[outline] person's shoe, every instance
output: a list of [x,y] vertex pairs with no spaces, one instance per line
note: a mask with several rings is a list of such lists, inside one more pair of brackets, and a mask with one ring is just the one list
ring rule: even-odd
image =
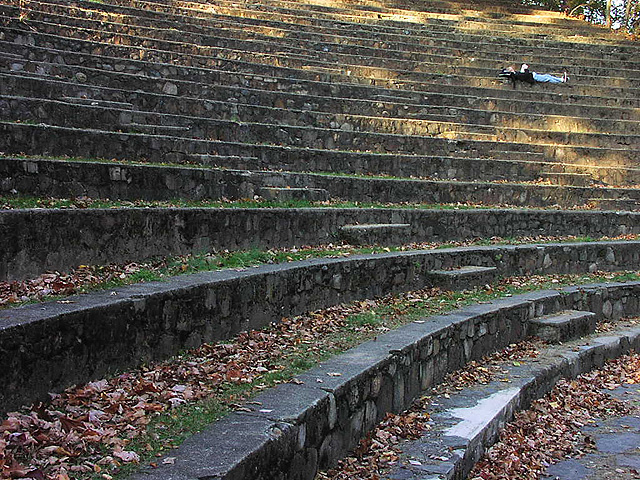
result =
[[563,83],[567,83],[569,80],[569,78],[566,71],[563,74]]

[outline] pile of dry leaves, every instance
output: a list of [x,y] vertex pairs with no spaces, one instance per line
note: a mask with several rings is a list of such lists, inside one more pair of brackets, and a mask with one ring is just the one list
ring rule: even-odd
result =
[[163,259],[155,262],[139,263],[131,263],[120,265],[114,264],[103,266],[93,266],[81,265],[67,273],[62,273],[55,271],[45,273],[35,278],[21,281],[0,281],[0,307],[7,305],[24,302],[45,300],[49,297],[69,296],[77,293],[84,288],[117,280],[123,280],[144,269],[157,270],[167,265]]
[[[344,329],[349,315],[372,311],[383,303],[391,304],[401,301],[390,296],[378,301],[368,300],[334,307],[295,318],[287,319],[269,329],[241,334],[228,343],[206,344],[188,354],[153,366],[70,389],[59,395],[54,395],[50,403],[37,405],[19,412],[11,412],[0,425],[0,478],[29,478],[37,480],[61,480],[87,478],[95,474],[107,480],[124,463],[140,461],[139,454],[128,448],[131,440],[142,434],[153,417],[187,403],[218,396],[220,403],[232,408],[241,398],[225,393],[225,389],[234,384],[250,385],[253,391],[265,388],[260,379],[267,373],[282,371],[285,357],[320,354],[336,347],[338,343],[331,335]],[[373,336],[386,328],[373,325],[361,325],[357,330],[369,330]],[[423,297],[438,294],[438,290],[427,289],[411,294]]]
[[640,384],[640,354],[631,354],[607,363],[604,368],[587,373],[574,380],[561,380],[548,396],[534,402],[529,410],[518,413],[515,418],[502,432],[499,440],[476,466],[470,475],[473,480],[535,480],[549,464],[570,456],[579,456],[591,449],[594,441],[579,430],[586,424],[593,423],[595,418],[611,415],[623,415],[628,413],[628,406],[608,394],[603,390],[612,390],[623,384]]

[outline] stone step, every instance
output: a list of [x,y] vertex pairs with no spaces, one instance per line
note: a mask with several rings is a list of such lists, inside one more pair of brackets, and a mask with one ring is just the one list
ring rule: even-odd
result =
[[188,156],[187,162],[194,163],[211,167],[227,167],[237,169],[259,170],[263,166],[258,157],[254,156],[230,155],[202,154],[195,153]]
[[411,225],[404,223],[391,223],[389,224],[351,224],[340,227],[338,234],[339,238],[348,243],[354,245],[371,245],[375,244],[384,245],[400,245],[405,243],[411,232]]
[[[333,42],[333,37],[327,35],[328,26],[315,32],[301,32],[302,25],[298,25],[294,30],[282,28],[288,24],[283,24],[275,27],[276,22],[270,21],[269,27],[272,32],[276,28],[280,28],[282,31],[281,37],[292,39],[299,38],[301,34],[316,35],[311,38],[315,41]],[[206,23],[202,23],[204,19],[200,18],[198,24],[198,31],[202,30],[203,26],[221,28],[228,28],[235,25],[238,29],[245,33],[253,26],[246,23],[242,24],[233,24],[234,19],[229,17],[216,18],[209,16]],[[192,22],[196,21],[193,13],[188,16],[169,16],[175,21],[169,24],[169,28],[175,28],[176,23],[183,28]],[[513,42],[510,42],[509,50],[519,57],[525,56],[532,63],[538,64],[546,62],[539,62],[538,57],[532,57],[533,52],[529,51],[521,55],[514,51]],[[138,16],[126,16],[139,23],[144,18],[139,15],[142,13],[147,14],[150,12],[133,9],[127,10],[127,7],[122,7],[126,13],[134,13]],[[346,32],[339,30],[337,34],[331,34],[340,38],[340,43],[344,44],[345,38],[350,38],[350,44],[359,37],[345,36],[351,32]],[[102,5],[101,11],[89,10],[87,14],[94,18],[98,12],[102,15],[109,15],[103,10],[106,8],[113,9],[114,5]],[[477,56],[479,44],[476,40],[466,46],[468,50],[473,56]],[[380,36],[377,31],[374,39],[360,39],[368,45],[373,41],[371,40],[380,41]],[[415,44],[413,48],[417,51],[425,51],[426,45]],[[619,67],[621,61],[628,61],[630,58],[623,58],[615,57],[616,67]],[[616,54],[610,51],[607,56],[600,53],[594,57],[598,59]],[[385,40],[385,45],[387,48],[402,49],[401,47],[389,45],[389,40]],[[151,25],[167,21],[164,16],[162,21],[156,17]],[[440,45],[444,40],[442,33],[435,33],[436,37],[440,40]],[[562,48],[560,53],[566,58],[569,53],[566,48]],[[124,21],[122,13],[118,13],[116,17],[119,21]],[[450,47],[459,50],[463,45],[457,44]],[[258,25],[253,25],[259,34],[262,31]],[[107,20],[112,17],[105,16],[100,18]],[[434,46],[429,46],[429,51],[433,51]],[[572,64],[581,63],[575,61],[568,62]],[[78,15],[79,11],[74,11],[74,15]],[[245,19],[236,19],[240,22]],[[484,39],[486,42],[486,37],[478,37]],[[213,21],[220,22],[214,24]],[[403,33],[402,37],[407,37]],[[320,39],[317,36],[322,35]],[[157,16],[159,12],[155,12]]]
[[547,171],[543,171],[539,176],[543,179],[549,180],[552,184],[569,186],[587,186],[594,183],[591,175],[583,173],[554,172]]
[[497,273],[497,267],[490,267],[469,265],[445,270],[434,270],[427,273],[426,277],[429,284],[444,290],[463,290],[494,283]]
[[[213,45],[213,39],[218,35],[227,46],[231,37],[240,39],[255,41],[262,39],[272,41],[273,37],[258,34],[248,35],[246,29],[240,28],[209,29],[207,33],[201,26],[198,30],[189,29],[187,24],[174,22],[161,28],[157,24],[140,25],[136,18],[132,17],[128,23],[123,23],[121,16],[116,19],[118,23],[104,21],[93,16],[89,17],[77,17],[83,11],[73,10],[72,16],[62,14],[54,15],[48,12],[53,8],[48,8],[46,13],[33,9],[28,10],[30,18],[41,19],[46,19],[50,22],[56,20],[60,24],[93,27],[102,30],[115,31],[132,34],[143,29],[152,29],[156,37],[163,35],[165,39],[178,35],[176,28],[180,30],[180,35],[195,35],[194,40],[185,37],[184,41]],[[322,51],[336,51],[361,55],[387,56],[398,55],[405,57],[409,54],[418,55],[424,60],[425,56],[434,53],[424,49],[404,50],[394,50],[388,44],[384,50],[369,46],[353,46],[348,42],[342,41],[338,44],[327,43],[322,46]],[[595,67],[595,62],[605,68],[621,68],[621,62],[609,63],[594,59],[589,62],[585,60],[569,60],[565,55],[564,62],[575,66],[590,63]],[[558,56],[544,58],[527,55],[528,61],[533,64],[546,66],[549,62],[556,63]],[[305,45],[306,40],[286,36],[278,39],[279,46],[286,42],[297,48]],[[468,57],[473,57],[475,65],[481,65],[483,61],[483,55],[475,50],[470,50]],[[312,49],[318,49],[317,39],[306,47]],[[512,53],[511,57],[503,56],[501,60],[507,63],[515,58]],[[198,41],[196,37],[201,37],[204,32],[208,35],[206,41]],[[491,67],[495,67],[495,61],[491,59]],[[57,9],[58,13],[67,9]],[[450,56],[457,52],[449,52]],[[456,55],[461,56],[459,50]],[[270,47],[263,48],[268,51]],[[465,58],[459,60],[464,62]],[[640,67],[637,63],[636,68]]]
[[336,74],[340,75],[345,74],[350,75],[350,71],[344,68],[330,67],[321,66],[315,65],[305,65],[303,64],[299,66],[303,70],[310,71],[327,74]]
[[24,60],[24,59],[21,55],[13,53],[3,53],[3,56],[8,60]]
[[435,134],[434,137],[455,140],[463,140],[480,141],[495,142],[500,141],[499,135],[495,134],[472,132],[461,130],[454,128],[448,130],[446,126],[443,126],[437,130],[444,130]]
[[68,103],[84,105],[105,107],[106,108],[114,108],[128,110],[133,110],[133,104],[128,102],[121,102],[115,101],[90,98],[71,97],[65,96],[61,96],[60,99]]
[[589,198],[588,201],[591,205],[595,206],[597,209],[606,210],[631,211],[640,209],[640,199],[626,198]]
[[[70,101],[89,104],[99,100],[109,101],[109,97],[115,97],[120,101],[129,97],[131,102],[157,104],[169,113],[179,113],[196,114],[203,111],[206,105],[207,116],[215,108],[229,109],[228,102],[256,106],[347,113],[369,116],[397,117],[438,121],[463,121],[467,123],[507,126],[517,128],[527,127],[540,129],[549,124],[568,130],[597,132],[626,131],[633,134],[640,116],[635,109],[624,109],[583,105],[560,105],[551,102],[517,101],[459,95],[436,94],[422,95],[409,92],[414,98],[393,97],[398,102],[384,101],[374,102],[370,100],[297,93],[223,85],[208,86],[204,90],[202,84],[185,85],[182,81],[174,87],[181,92],[180,97],[168,95],[153,81],[117,75],[109,83],[116,81],[130,85],[129,90],[115,89],[95,84],[95,73],[81,74],[85,77],[91,75],[92,85],[79,85],[77,81],[61,81],[59,77],[48,75],[35,76],[26,72],[0,73],[0,90],[5,94],[31,96],[69,99],[81,95],[86,98]],[[60,68],[51,64],[35,66],[42,69]],[[142,88],[155,89],[160,92],[141,92]],[[212,100],[203,106],[203,97]],[[70,68],[76,76],[82,73]],[[591,120],[592,115],[599,118]]]
[[177,135],[186,133],[191,131],[191,127],[187,126],[170,125],[152,124],[144,124],[132,122],[133,123],[123,123],[122,126],[131,132],[167,135]]
[[546,160],[546,156],[543,152],[511,150],[501,149],[491,149],[486,154],[488,158],[498,160],[524,161],[531,162],[542,162]]
[[[78,27],[65,27],[58,24],[31,20],[38,31],[71,39],[81,40],[85,38],[105,43],[113,43],[114,34],[118,37],[117,43],[122,46],[136,47],[141,44],[155,50],[194,55],[204,55],[231,60],[243,60],[256,63],[275,63],[293,68],[314,70],[318,73],[333,74],[345,72],[349,75],[372,76],[387,78],[400,76],[417,80],[436,72],[469,77],[480,76],[485,80],[496,74],[496,67],[485,65],[465,65],[455,56],[419,62],[403,60],[394,56],[386,57],[369,57],[329,52],[316,52],[306,49],[289,50],[281,53],[266,53],[273,49],[252,42],[250,49],[246,44],[226,46],[206,45],[132,35],[106,33],[101,30]],[[630,70],[573,66],[570,73],[576,82],[587,81],[591,86],[640,88],[640,82],[636,70]],[[539,65],[540,69],[553,72],[558,68],[550,65]],[[42,33],[29,33],[31,38],[41,37]],[[336,63],[341,65],[340,69],[333,68]],[[282,50],[281,44],[275,49]],[[223,43],[228,44],[228,40],[224,39]]]
[[531,335],[536,336],[550,343],[559,343],[584,336],[595,331],[597,318],[596,314],[588,311],[568,310],[534,318],[529,321]]
[[[157,125],[172,125],[176,127],[159,128],[140,126],[138,131],[157,132],[163,131],[172,135],[189,134],[190,137],[230,141],[241,137],[251,143],[260,143],[269,137],[276,144],[315,148],[320,147],[331,149],[337,148],[404,153],[434,152],[433,145],[438,139],[459,140],[474,142],[493,142],[504,141],[511,143],[589,147],[602,147],[616,143],[626,146],[640,145],[640,135],[592,134],[541,131],[518,129],[502,129],[472,125],[451,124],[443,122],[407,121],[366,117],[344,116],[339,124],[333,121],[334,115],[310,112],[300,115],[296,111],[266,109],[264,114],[259,112],[259,107],[248,107],[259,115],[247,121],[205,118],[153,113],[145,113],[146,124]],[[128,110],[104,109],[98,106],[68,104],[55,101],[14,97],[2,108],[3,117],[16,121],[35,121],[53,125],[80,128],[87,126],[104,130],[118,129],[123,123],[130,127],[129,122],[121,122],[122,114]],[[304,121],[308,116],[308,124],[294,125],[285,122]],[[281,124],[262,123],[274,119],[280,117]],[[113,118],[120,112],[119,119]]]
[[329,194],[326,189],[303,187],[286,187],[264,186],[257,189],[257,194],[265,200],[285,201],[296,200],[319,201],[325,201],[329,200]]
[[[116,82],[131,85],[131,89],[151,89],[157,93],[166,93],[166,86],[171,82],[181,95],[188,94],[199,97],[199,92],[208,90],[204,85],[223,83],[265,89],[274,89],[296,93],[312,91],[316,94],[352,98],[369,98],[376,93],[389,92],[386,88],[430,92],[422,101],[429,102],[433,93],[444,95],[473,95],[477,97],[486,97],[547,103],[540,105],[557,104],[595,104],[608,107],[640,107],[640,101],[636,98],[621,98],[618,92],[616,97],[607,97],[591,92],[592,97],[582,95],[573,88],[571,95],[561,95],[549,89],[522,89],[515,91],[509,88],[477,87],[430,82],[426,83],[384,81],[379,79],[375,81],[376,87],[351,82],[355,80],[364,81],[353,77],[333,76],[319,81],[301,70],[296,71],[263,65],[256,66],[260,71],[239,77],[235,72],[217,70],[215,59],[198,57],[198,65],[208,65],[207,69],[190,67],[177,69],[174,64],[162,64],[159,58],[155,63],[121,58],[110,58],[68,50],[64,52],[30,45],[20,45],[0,41],[0,51],[19,51],[22,55],[39,61],[25,61],[15,65],[5,63],[7,70],[28,70],[76,80],[76,76],[82,74],[92,82],[101,81],[110,86]],[[104,70],[104,63],[119,66],[126,74]],[[109,51],[117,47],[105,46],[103,55],[119,53]],[[184,61],[190,59],[195,61],[196,57],[181,57],[170,61]],[[61,65],[57,60],[63,54],[68,65]],[[170,81],[158,82],[160,77],[174,77]],[[604,110],[600,109],[593,115],[599,118]],[[630,114],[622,111],[620,118],[636,118],[623,116]],[[181,79],[174,78],[178,72]],[[603,116],[617,118],[612,114]],[[0,65],[4,61],[0,55]]]

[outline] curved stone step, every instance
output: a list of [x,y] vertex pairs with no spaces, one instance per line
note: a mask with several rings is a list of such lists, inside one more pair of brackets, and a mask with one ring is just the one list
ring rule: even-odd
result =
[[[13,386],[0,391],[0,413],[49,396],[48,392],[61,390],[70,384],[89,381],[108,371],[118,371],[152,358],[160,359],[203,342],[224,340],[247,329],[261,328],[281,318],[350,301],[396,292],[415,290],[425,286],[424,274],[436,266],[463,262],[471,255],[483,263],[497,265],[504,276],[525,272],[564,273],[584,271],[591,261],[610,271],[638,264],[637,243],[603,242],[597,243],[505,246],[401,252],[330,259],[314,259],[280,265],[264,265],[244,271],[228,270],[175,277],[165,282],[151,282],[69,297],[66,303],[53,301],[0,310],[0,336],[8,354],[0,357],[2,384]],[[528,321],[536,312],[552,312],[561,309],[582,309],[587,295],[600,293],[596,304],[606,319],[636,313],[637,301],[624,302],[623,297],[638,295],[638,281],[627,284],[615,284],[613,296],[593,286],[566,288],[567,296],[555,291],[532,292],[519,299],[499,299],[498,305],[486,304],[468,307],[462,312],[474,322],[463,337],[479,339],[488,333],[494,338],[501,317],[512,307],[516,311],[507,318],[517,322],[516,329],[505,334],[527,335]],[[75,334],[52,344],[49,331],[61,322]],[[601,259],[602,248],[616,252],[609,260]],[[30,370],[30,359],[37,360],[38,370]],[[61,358],[74,368],[60,369]],[[298,291],[297,301],[291,302],[290,291]],[[419,324],[430,330],[438,321]],[[551,260],[546,267],[541,260],[540,253]],[[160,321],[157,311],[165,312],[165,321]],[[142,343],[136,340],[143,334],[148,341]],[[32,349],[21,348],[25,341]],[[482,314],[498,314],[494,319]],[[505,260],[496,262],[497,255]]]
[[59,97],[65,102],[84,105],[96,106],[108,108],[115,108],[129,110],[133,110],[133,104],[128,102],[121,102],[110,100],[66,96]]
[[472,265],[468,265],[446,270],[435,270],[428,272],[426,276],[431,285],[438,287],[444,290],[464,290],[479,286],[490,285],[495,281],[497,270],[495,267],[491,267]]
[[130,132],[144,133],[166,135],[173,135],[186,134],[192,130],[192,127],[188,126],[175,125],[149,124],[144,124],[133,122],[126,122],[121,125]]
[[257,195],[267,200],[285,201],[292,200],[323,201],[329,200],[329,193],[325,189],[305,187],[284,187],[264,186],[257,189]]
[[563,342],[584,336],[595,331],[596,323],[596,316],[593,312],[589,312],[573,310],[568,310],[555,313],[536,317],[530,320],[531,330],[531,334],[540,338],[550,343],[559,343]]
[[[383,335],[327,361],[297,377],[295,383],[282,384],[253,398],[246,412],[234,412],[188,440],[176,450],[171,451],[172,462],[159,462],[156,468],[147,467],[130,478],[134,480],[186,479],[214,476],[244,479],[289,478],[313,479],[318,469],[329,469],[389,412],[401,412],[424,390],[440,382],[446,373],[453,372],[467,362],[524,338],[526,331],[515,318],[528,317],[523,305],[532,306],[525,293],[507,301],[502,300],[455,311],[450,314],[427,318],[424,323],[414,323]],[[468,390],[458,395],[437,396],[431,413],[432,425],[421,439],[402,449],[420,465],[404,467],[406,456],[392,470],[390,478],[426,479],[443,475],[448,479],[463,478],[487,447],[496,439],[500,425],[511,419],[513,413],[548,391],[559,378],[574,376],[640,346],[640,329],[636,328],[615,331],[610,336],[589,338],[587,345],[572,344],[567,348],[550,349],[541,362],[505,366],[512,380],[508,386],[496,381],[478,388],[470,399]],[[612,294],[616,289],[600,285],[586,292],[589,299],[598,292]]]
[[406,243],[411,234],[411,225],[406,223],[378,223],[374,224],[356,224],[344,225],[339,228],[339,237],[344,241],[353,245],[363,245],[386,244],[393,245]]

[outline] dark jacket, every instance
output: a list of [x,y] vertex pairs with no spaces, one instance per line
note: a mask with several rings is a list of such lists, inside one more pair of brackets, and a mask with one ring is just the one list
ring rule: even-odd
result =
[[533,73],[527,69],[523,72],[517,71],[515,72],[504,69],[497,75],[500,77],[509,79],[512,83],[514,89],[517,81],[526,82],[524,83],[534,84]]

